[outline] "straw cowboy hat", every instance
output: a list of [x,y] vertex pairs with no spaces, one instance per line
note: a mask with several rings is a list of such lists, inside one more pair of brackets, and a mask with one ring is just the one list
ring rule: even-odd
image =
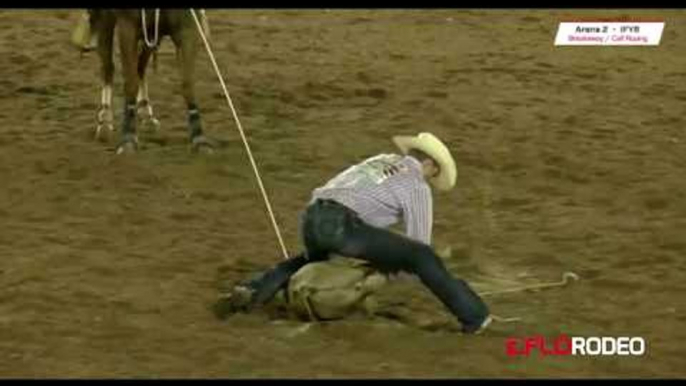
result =
[[403,154],[407,154],[412,149],[417,149],[429,155],[432,159],[436,161],[440,168],[439,174],[429,180],[436,188],[443,191],[447,191],[451,189],[455,186],[457,175],[457,168],[454,160],[448,148],[434,135],[426,131],[415,136],[396,136],[392,138],[393,141]]

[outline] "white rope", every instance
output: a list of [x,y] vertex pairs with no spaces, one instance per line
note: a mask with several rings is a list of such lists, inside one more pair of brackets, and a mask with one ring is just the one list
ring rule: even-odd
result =
[[479,295],[484,297],[497,294],[510,293],[546,288],[553,287],[563,286],[567,285],[570,280],[574,280],[575,281],[579,280],[579,276],[572,272],[564,272],[562,278],[562,280],[558,282],[547,283],[537,284],[502,290],[490,291],[479,293]]
[[285,259],[289,258],[288,252],[286,248],[268,198],[250,148],[246,138],[240,121],[223,78],[201,24],[194,10],[189,9],[194,19],[199,32],[220,82],[240,134],[248,155],[255,175],[269,215]]
[[491,314],[491,318],[495,321],[501,323],[511,323],[520,321],[523,319],[520,317],[508,317],[510,318],[503,317],[493,314]]
[[147,29],[146,14],[145,9],[141,9],[142,28],[144,40],[146,44],[149,48],[155,48],[159,41],[159,26],[160,8],[155,9],[154,34],[154,38],[151,42],[148,38]]
[[[519,287],[496,291],[487,291],[478,294],[484,297],[486,296],[499,294],[519,292],[538,289],[562,286],[564,286],[568,284],[570,280],[577,281],[579,280],[579,276],[573,272],[565,272],[562,276],[562,280],[558,282],[536,284],[532,285]],[[504,323],[511,323],[520,321],[523,319],[519,317],[508,317],[510,318],[503,317],[493,314],[491,314],[492,319],[497,322]]]

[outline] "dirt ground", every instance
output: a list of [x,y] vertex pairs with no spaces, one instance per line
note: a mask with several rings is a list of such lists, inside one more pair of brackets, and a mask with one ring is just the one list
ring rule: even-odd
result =
[[[209,310],[221,279],[240,280],[282,258],[236,127],[206,53],[198,58],[197,91],[207,133],[223,145],[214,157],[192,157],[187,150],[184,106],[169,40],[164,42],[157,73],[151,75],[151,97],[163,126],[159,134],[141,131],[142,151],[135,156],[115,157],[109,144],[92,140],[99,97],[98,60],[94,54],[80,56],[67,44],[78,10],[0,10],[0,343],[0,377],[290,378],[623,377],[684,377],[686,210],[686,136],[683,130],[686,99],[686,11],[442,10],[405,11],[353,10],[208,10],[215,53],[251,144],[289,250],[298,250],[297,216],[313,188],[350,163],[381,151],[392,151],[390,135],[432,131],[452,147],[460,170],[456,190],[436,195],[435,245],[454,250],[446,262],[452,271],[472,281],[477,271],[519,283],[559,279],[563,271],[575,271],[582,279],[567,288],[487,297],[494,314],[523,317],[521,323],[496,323],[484,336],[466,337],[436,323],[401,323],[381,317],[309,324],[260,312],[219,322]],[[589,15],[663,16],[667,24],[660,47],[553,47],[559,18]],[[505,338],[538,335],[555,338],[562,333],[573,336],[641,336],[648,342],[644,357],[507,357]],[[424,319],[449,320],[448,314],[421,286],[411,284],[402,299]],[[117,120],[121,109],[121,78],[117,75],[115,98]]]

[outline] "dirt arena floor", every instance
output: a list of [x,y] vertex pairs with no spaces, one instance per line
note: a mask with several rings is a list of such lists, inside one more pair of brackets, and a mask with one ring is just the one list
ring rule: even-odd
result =
[[[99,97],[98,61],[95,53],[81,57],[68,44],[78,10],[2,10],[0,18],[0,377],[290,378],[623,377],[685,377],[686,169],[686,11],[442,10],[408,11],[336,10],[208,10],[215,52],[251,143],[289,249],[298,250],[297,216],[313,188],[352,162],[378,152],[393,151],[390,135],[432,131],[451,145],[460,170],[456,190],[436,196],[435,246],[453,249],[445,264],[482,290],[497,279],[513,284],[558,280],[564,271],[575,271],[582,279],[565,288],[487,297],[494,314],[524,318],[520,323],[496,323],[483,337],[458,335],[447,312],[418,283],[407,282],[399,297],[409,318],[370,317],[316,324],[281,318],[263,311],[219,322],[209,310],[223,280],[240,280],[282,258],[236,127],[206,53],[199,56],[197,90],[207,132],[222,145],[215,157],[189,156],[186,143],[185,110],[169,40],[164,41],[157,73],[150,76],[151,97],[163,126],[160,133],[141,131],[142,152],[119,158],[111,152],[115,138],[106,143],[92,140]],[[660,47],[553,47],[560,17],[587,16],[662,16],[667,24]],[[563,333],[572,336],[641,336],[648,342],[644,357],[507,357],[505,338],[542,335],[551,339]],[[117,120],[121,111],[121,78],[117,75],[115,98]]]

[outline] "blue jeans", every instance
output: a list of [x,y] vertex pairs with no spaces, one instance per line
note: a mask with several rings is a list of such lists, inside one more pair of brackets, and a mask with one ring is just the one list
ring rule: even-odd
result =
[[253,304],[263,304],[271,299],[278,291],[286,286],[290,277],[309,262],[326,260],[331,253],[364,260],[380,271],[386,273],[406,272],[417,275],[425,286],[455,315],[466,331],[478,328],[490,313],[488,307],[464,280],[452,276],[430,246],[384,229],[368,225],[361,220],[354,211],[336,202],[329,200],[317,200],[308,206],[302,218],[301,231],[306,251],[299,255],[278,264],[247,284],[254,289]]

